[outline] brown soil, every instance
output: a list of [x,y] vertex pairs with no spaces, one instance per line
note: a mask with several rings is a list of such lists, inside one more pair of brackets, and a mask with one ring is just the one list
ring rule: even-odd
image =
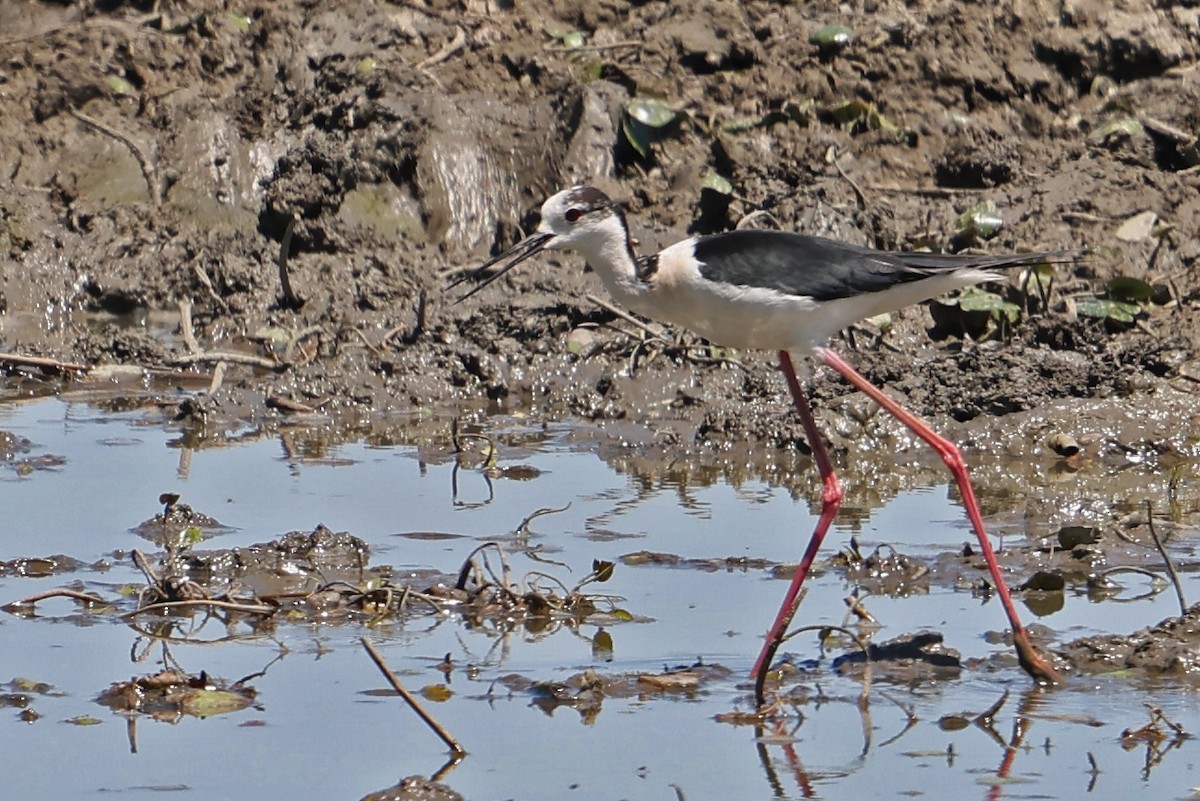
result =
[[[961,248],[958,216],[987,199],[1006,221],[986,250],[1088,248],[1077,264],[1059,266],[1049,295],[1002,289],[1026,311],[983,341],[958,336],[954,314],[935,327],[924,307],[898,314],[884,333],[867,326],[841,344],[865,373],[943,423],[1026,411],[1022,431],[1076,425],[1077,409],[1062,399],[1118,399],[1171,410],[1171,449],[1192,458],[1199,331],[1191,310],[1200,290],[1200,177],[1195,133],[1200,127],[1200,7],[1144,0],[988,3],[817,2],[581,3],[565,0],[511,4],[477,0],[450,3],[114,2],[94,4],[0,2],[0,315],[2,350],[94,365],[213,368],[197,351],[250,353],[276,370],[232,362],[218,394],[223,412],[270,422],[290,403],[330,413],[462,409],[598,421],[627,438],[622,420],[647,424],[644,442],[713,453],[764,442],[789,450],[803,441],[770,354],[738,354],[734,367],[689,340],[667,347],[639,345],[629,325],[587,298],[603,289],[575,257],[537,259],[462,304],[441,291],[451,277],[520,237],[544,196],[565,185],[587,180],[625,202],[643,250],[688,234],[729,229],[745,218],[890,247]],[[836,448],[894,433],[839,382],[817,380],[814,401]],[[1077,300],[1102,295],[1113,276],[1138,277],[1155,289],[1133,324],[1076,315]],[[660,97],[681,114],[641,156],[621,130],[624,104],[637,96]],[[809,36],[827,22],[849,26],[853,39],[837,52],[822,51]],[[296,219],[286,270],[303,307],[287,303],[276,264],[290,219]],[[968,431],[979,449],[1012,447],[984,423]],[[194,348],[177,331],[182,302],[190,303]],[[59,382],[34,388],[12,367],[11,391],[58,391]],[[1140,232],[1122,224],[1148,210],[1159,222]],[[731,195],[703,188],[712,173],[729,180]],[[1097,433],[1091,455],[1121,453]],[[179,413],[204,418],[214,407],[192,402]],[[846,122],[851,100],[864,112]]]

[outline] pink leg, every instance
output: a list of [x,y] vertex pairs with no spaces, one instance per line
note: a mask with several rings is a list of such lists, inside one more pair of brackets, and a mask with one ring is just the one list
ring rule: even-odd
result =
[[1010,624],[1020,664],[1033,678],[1055,684],[1061,679],[1060,675],[1033,647],[1021,623],[983,524],[981,513],[969,479],[965,462],[956,446],[936,433],[925,423],[868,381],[831,349],[823,348],[817,350],[817,355],[825,364],[839,372],[845,379],[877,403],[932,447],[942,459],[953,474],[969,519],[976,534],[994,585]]
[[766,642],[754,666],[752,675],[756,680],[756,693],[760,707],[762,702],[761,688],[765,674],[794,614],[799,593],[827,531],[839,508],[843,495],[826,448],[814,420],[810,405],[797,377],[788,351],[780,350],[779,359],[823,483],[823,504],[821,513],[802,559],[798,566],[778,614],[767,635]]

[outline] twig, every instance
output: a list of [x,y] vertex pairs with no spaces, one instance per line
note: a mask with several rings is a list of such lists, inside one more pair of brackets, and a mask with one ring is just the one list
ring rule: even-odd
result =
[[193,271],[196,276],[198,281],[206,288],[210,296],[219,307],[224,310],[228,310],[228,305],[224,299],[220,296],[207,273],[201,268],[199,264],[193,264]]
[[1182,616],[1187,614],[1187,604],[1180,580],[1173,564],[1154,527],[1151,502],[1146,500],[1148,530],[1156,547],[1163,558],[1169,575],[1176,592]]
[[127,135],[104,123],[73,108],[67,110],[73,117],[100,132],[112,137],[127,147],[138,162],[149,190],[152,203],[156,207],[160,206],[162,201],[162,192],[157,177],[157,173],[153,164],[142,147]]
[[161,579],[156,573],[143,552],[139,548],[134,548],[132,552],[132,559],[135,565],[145,576],[149,585],[158,585]]
[[452,40],[436,53],[416,64],[414,68],[422,71],[446,60],[463,48],[466,41],[466,31],[460,26],[456,26],[456,32]]
[[372,644],[365,636],[360,640],[370,657],[394,689],[416,713],[451,750],[457,756],[463,756],[467,753],[459,744],[420,704],[417,700],[403,685]]
[[394,327],[385,334],[382,340],[383,345],[389,342],[394,338],[404,332],[399,338],[402,344],[412,344],[421,336],[425,329],[427,316],[427,291],[423,286],[419,291],[414,324],[404,333],[405,326],[401,325]]
[[100,604],[111,605],[108,601],[100,597],[64,588],[59,588],[32,595],[5,605],[3,609],[11,612],[21,607],[34,605],[40,601],[57,597],[65,597],[89,604]]
[[894,186],[870,186],[866,188],[873,192],[911,194],[920,196],[943,197],[952,197],[964,195],[978,194],[987,191],[982,188],[932,187],[908,186]]
[[225,373],[227,369],[228,363],[223,360],[218,362],[214,370],[207,394],[211,397],[219,390],[223,382]]
[[515,533],[519,535],[526,535],[530,534],[529,525],[536,518],[546,515],[559,513],[567,511],[571,507],[571,503],[569,502],[561,508],[554,508],[544,507],[536,510],[524,518],[515,530]]
[[830,160],[839,174],[852,188],[856,196],[860,210],[866,211],[867,207],[867,199],[865,194],[858,184],[843,169],[838,161],[838,157],[836,155]]
[[[511,570],[505,553],[500,543],[493,541],[487,541],[476,547],[468,556],[460,569],[455,585],[456,589],[464,590],[470,574],[470,569],[474,564],[473,559],[478,554],[483,555],[483,565],[490,574],[494,582],[508,592],[514,594],[510,580]],[[502,576],[496,576],[484,552],[488,547],[497,550],[502,567]]]
[[[862,652],[864,660],[864,668],[863,681],[859,699],[859,706],[861,710],[866,708],[872,682],[872,668],[874,661],[872,657],[870,648],[864,639],[852,630],[839,626],[820,624],[816,624],[802,627],[786,633],[779,640],[780,644],[801,633],[812,631],[837,631],[853,639]],[[798,609],[798,602],[794,607]]]
[[309,353],[303,354],[303,360],[297,361],[294,357],[295,351],[301,342],[315,335],[322,333],[324,329],[318,325],[313,325],[298,331],[288,344],[280,361],[285,365],[305,365],[317,355],[315,351]]
[[128,32],[131,28],[136,32],[160,33],[159,31],[145,26],[149,22],[163,18],[161,13],[148,13],[129,20],[111,19],[100,17],[86,18],[51,27],[31,33],[11,38],[0,39],[0,47],[27,42],[51,36],[68,31],[74,28],[88,29],[107,28]]
[[285,369],[287,365],[274,359],[242,353],[223,351],[216,351],[176,356],[165,360],[167,364],[177,365],[192,364],[202,362],[217,362],[224,361],[239,364],[244,364],[274,370]]
[[748,227],[753,224],[760,218],[764,218],[768,220],[772,227],[777,230],[782,228],[780,222],[769,212],[763,209],[758,209],[745,215],[739,219],[735,226],[736,229],[741,230]]
[[1165,122],[1139,113],[1138,117],[1143,126],[1152,132],[1173,140],[1180,144],[1189,144],[1196,140],[1196,136],[1189,132],[1180,129]]
[[1010,692],[1006,689],[1000,698],[989,708],[975,717],[974,722],[978,725],[983,725],[992,726],[996,716],[1004,706],[1010,696]]
[[265,399],[265,404],[268,408],[272,408],[289,413],[295,413],[316,414],[317,410],[313,407],[280,395],[268,395]]
[[586,294],[585,299],[625,321],[637,327],[652,337],[661,340],[666,341],[664,336],[661,332],[657,331],[651,326],[639,320],[628,313],[601,299],[591,294]]
[[169,601],[151,604],[141,607],[122,616],[123,620],[130,620],[146,612],[171,610],[202,606],[260,615],[271,615],[278,611],[278,607],[208,599],[185,600]]
[[91,368],[86,365],[60,361],[56,359],[46,357],[28,356],[10,353],[0,353],[0,364],[11,364],[21,366],[35,367],[44,370],[58,372],[88,372]]
[[181,335],[189,352],[194,354],[203,352],[195,337],[191,312],[192,302],[185,300],[181,300],[178,304],[180,315],[180,327]]
[[559,53],[566,52],[600,51],[642,47],[644,43],[639,41],[623,41],[605,44],[586,44],[578,46],[548,46],[544,48],[545,52]]
[[284,232],[277,261],[281,287],[284,298],[284,305],[291,310],[299,310],[303,306],[305,301],[296,294],[291,286],[287,267],[290,250],[290,245],[297,220],[294,214],[289,219]]

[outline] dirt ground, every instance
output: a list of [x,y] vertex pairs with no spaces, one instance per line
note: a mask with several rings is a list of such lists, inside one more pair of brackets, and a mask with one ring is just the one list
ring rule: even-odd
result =
[[[464,409],[611,423],[648,422],[658,440],[677,447],[716,448],[763,442],[788,448],[802,441],[771,354],[727,354],[674,331],[653,340],[588,297],[604,291],[575,256],[537,258],[462,304],[442,290],[451,279],[528,231],[541,200],[560,187],[586,180],[623,201],[643,250],[748,221],[894,248],[1087,249],[1075,264],[1058,265],[1049,291],[998,287],[1021,310],[964,338],[955,308],[907,310],[882,329],[868,324],[839,344],[864,371],[934,419],[964,421],[1038,409],[1059,399],[1148,399],[1191,421],[1200,373],[1196,320],[1200,164],[1200,6],[1142,1],[1026,0],[1002,4],[962,2],[548,2],[163,2],[0,2],[0,351],[82,364],[200,370],[203,387],[224,353],[235,352],[216,397],[230,415],[270,419],[284,406],[333,414]],[[816,380],[815,404],[839,451],[878,426],[840,382]],[[1117,276],[1145,282],[1132,322],[1093,313]],[[626,104],[639,97],[659,99],[677,114],[663,129],[630,128]],[[959,217],[987,200],[1004,223],[992,237],[971,241]],[[10,364],[9,391],[56,392],[58,377],[40,384]],[[286,271],[301,306],[285,296],[276,262],[292,219]],[[849,42],[821,46],[814,35],[828,23],[847,27]],[[180,330],[180,303],[190,304],[190,325]]]

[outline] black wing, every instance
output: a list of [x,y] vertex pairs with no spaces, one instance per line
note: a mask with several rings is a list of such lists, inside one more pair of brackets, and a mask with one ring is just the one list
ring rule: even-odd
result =
[[968,268],[984,269],[1017,266],[1065,256],[1060,252],[995,255],[960,255],[881,251],[824,238],[786,232],[759,230],[740,230],[696,239],[693,255],[700,262],[699,273],[707,280],[742,286],[771,289],[785,294],[810,297],[818,301],[827,301],[881,291],[895,285],[923,279],[938,273]]

